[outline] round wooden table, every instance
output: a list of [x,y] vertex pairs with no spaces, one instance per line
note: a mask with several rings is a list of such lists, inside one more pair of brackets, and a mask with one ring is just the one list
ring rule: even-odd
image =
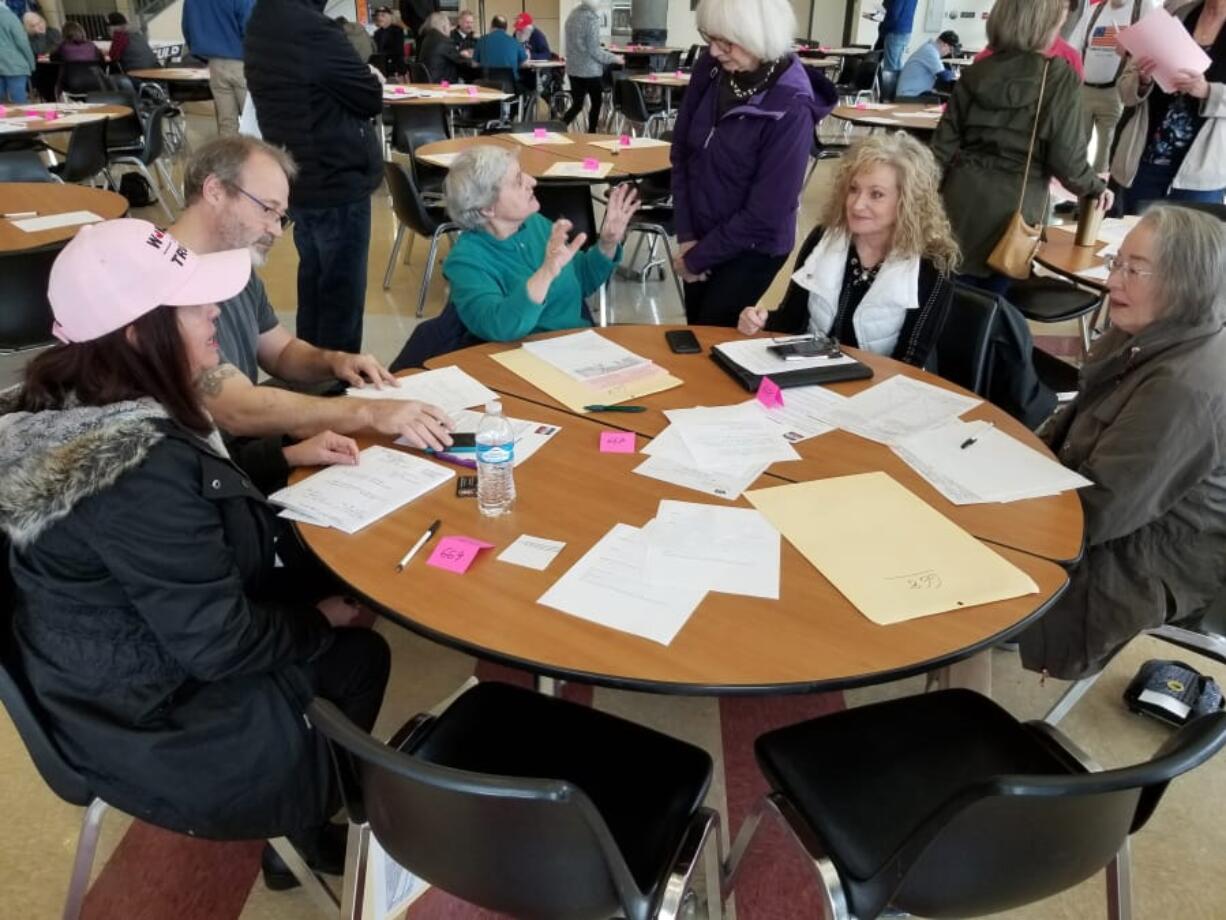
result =
[[924,103],[907,103],[885,104],[872,103],[865,107],[850,105],[840,105],[833,110],[833,115],[858,126],[896,128],[914,132],[932,132],[936,130],[941,118],[941,106]]
[[569,134],[565,136],[573,143],[563,145],[557,144],[526,145],[514,140],[507,133],[450,139],[427,144],[418,149],[414,155],[417,159],[434,166],[445,166],[442,162],[429,159],[441,155],[455,154],[474,146],[483,145],[497,145],[518,151],[521,169],[538,180],[583,181],[583,177],[573,176],[558,177],[547,175],[551,167],[560,162],[581,162],[590,159],[613,164],[612,170],[603,178],[592,177],[591,181],[598,182],[662,172],[671,168],[670,156],[671,145],[663,144],[655,146],[617,151],[594,146],[594,142],[615,141],[618,135],[590,134]]
[[144,80],[170,82],[193,83],[206,83],[210,80],[208,68],[195,68],[167,67],[165,68],[151,68],[128,71],[129,76]]
[[[0,214],[36,212],[34,216],[41,217],[77,211],[90,211],[107,220],[123,217],[128,211],[127,200],[114,192],[73,184],[49,183],[0,183]],[[74,237],[81,225],[77,225],[30,233],[17,228],[10,219],[0,218],[0,253],[10,253],[35,249],[69,240]]]
[[842,60],[837,57],[821,56],[817,57],[811,56],[806,56],[802,54],[799,58],[804,66],[820,69],[829,69],[835,67],[841,66]]
[[630,81],[646,86],[658,86],[664,89],[664,105],[666,111],[673,112],[672,97],[672,89],[688,87],[691,79],[691,74],[680,72],[670,74],[662,73],[640,74],[629,77]]
[[[87,108],[67,108],[63,106],[56,106],[57,117],[53,119],[37,118],[17,122],[15,114],[9,114],[0,118],[12,123],[20,129],[13,131],[7,131],[0,135],[0,141],[26,135],[47,134],[72,130],[78,124],[105,118],[118,118],[133,115],[132,108],[120,105],[100,105]],[[8,112],[22,115],[27,111],[37,111],[46,106],[7,106]]]
[[[384,86],[383,99],[384,105],[437,106],[468,106],[501,101],[512,98],[511,95],[488,87],[478,87],[468,84],[453,84],[445,87],[441,84],[390,84]],[[426,97],[408,95],[415,90],[424,90],[440,94]],[[469,89],[476,89],[476,94],[470,94]]]
[[[513,514],[492,520],[481,518],[474,501],[454,497],[454,488],[443,486],[354,535],[310,525],[299,525],[309,549],[368,602],[413,630],[469,653],[553,677],[648,691],[693,694],[743,694],[817,691],[881,682],[936,668],[984,649],[1019,630],[1043,612],[1067,583],[1063,568],[1043,556],[997,543],[993,549],[1034,578],[1040,594],[882,627],[864,617],[786,540],[782,545],[779,601],[709,593],[671,644],[664,646],[538,605],[537,599],[617,522],[641,526],[654,516],[661,498],[719,504],[700,493],[631,473],[642,456],[598,453],[601,430],[663,427],[660,408],[718,404],[745,400],[749,395],[703,355],[677,357],[664,349],[664,327],[621,326],[600,332],[671,369],[685,381],[685,386],[638,401],[650,406],[647,413],[580,416],[559,408],[545,395],[509,374],[487,356],[515,345],[486,345],[437,358],[431,366],[459,365],[504,396],[504,410],[510,417],[561,426],[560,434],[516,471],[518,499]],[[931,502],[932,495],[885,463],[889,450],[834,432],[803,444],[806,461],[776,465],[753,485],[757,488],[786,484],[791,474],[803,479],[884,468]],[[1080,502],[1073,496],[1048,501],[1046,513],[1030,501],[993,506],[985,518],[1001,518],[997,533],[1059,550],[1081,542]],[[427,566],[419,556],[401,576],[393,568],[402,554],[435,518],[443,520],[441,535],[463,535],[493,543],[462,577]],[[562,552],[543,573],[498,562],[495,555],[524,533],[567,542]],[[873,359],[877,382],[893,373],[921,373],[886,359]],[[736,334],[732,329],[695,328],[703,347]],[[1000,410],[985,406],[980,413],[1017,432]]]

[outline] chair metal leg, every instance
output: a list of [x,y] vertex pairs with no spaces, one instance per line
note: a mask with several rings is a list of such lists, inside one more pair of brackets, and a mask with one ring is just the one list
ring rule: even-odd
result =
[[418,237],[416,233],[414,233],[409,235],[409,244],[406,250],[404,258],[404,264],[407,265],[411,264],[411,260],[415,242]]
[[390,253],[383,280],[383,290],[387,291],[390,287],[392,277],[397,258],[406,232],[406,226],[399,222],[392,249]]
[[700,859],[705,857],[708,873],[713,872],[715,879],[707,878],[707,898],[713,898],[708,906],[708,917],[712,920],[722,920],[723,891],[720,881],[720,824],[718,814],[710,809],[700,809],[695,816],[682,841],[670,875],[666,881],[654,917],[658,920],[678,920],[693,897],[692,885],[693,877]]
[[608,284],[607,282],[599,288],[599,323],[600,327],[608,327],[610,320],[610,313],[608,293]]
[[144,177],[154,191],[159,205],[163,211],[169,224],[174,224],[174,215],[166,201],[166,191],[162,189],[144,164],[138,162],[133,164]]
[[662,237],[668,262],[668,270],[672,273],[674,281],[678,294],[680,302],[683,307],[685,302],[684,289],[680,276],[677,274],[674,263],[674,253],[667,234],[663,234]]
[[154,165],[163,181],[165,188],[169,190],[171,196],[174,200],[177,208],[181,210],[184,208],[185,204],[184,200],[178,189],[168,166],[162,159],[157,159]]
[[1130,840],[1126,837],[1116,856],[1106,868],[1107,886],[1108,920],[1131,920],[1132,910]]
[[359,824],[350,823],[349,829],[340,916],[342,920],[361,920],[363,914],[369,851],[370,830],[368,824]]
[[429,286],[432,279],[439,243],[440,233],[436,231],[432,237],[426,262],[423,271],[416,314],[417,319],[423,317]]
[[1072,684],[1041,720],[1051,725],[1057,725],[1073,708],[1098,679],[1099,675],[1095,674],[1077,681]]
[[301,885],[311,901],[328,916],[336,916],[340,906],[338,898],[313,872],[286,837],[270,838],[268,842]]
[[88,888],[102,823],[108,808],[107,803],[96,797],[85,809],[74,858],[73,866],[62,916],[64,920],[78,920]]

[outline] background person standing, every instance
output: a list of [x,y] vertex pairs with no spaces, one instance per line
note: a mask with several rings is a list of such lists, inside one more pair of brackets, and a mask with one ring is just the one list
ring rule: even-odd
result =
[[28,97],[27,88],[28,81],[35,68],[35,58],[21,21],[8,7],[0,4],[0,100],[16,103],[25,103]]
[[254,5],[254,0],[185,0],[182,16],[182,32],[192,53],[208,61],[210,88],[214,101],[219,136],[238,134],[240,114],[245,103],[247,90],[243,61],[243,43],[247,22]]
[[917,0],[883,0],[884,16],[879,31],[884,50],[883,69],[897,71],[903,68],[907,49],[911,37],[917,4]]

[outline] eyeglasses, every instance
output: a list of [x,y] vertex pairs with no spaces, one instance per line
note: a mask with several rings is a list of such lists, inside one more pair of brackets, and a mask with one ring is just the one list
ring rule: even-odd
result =
[[726,39],[710,35],[705,32],[700,30],[699,34],[703,41],[709,46],[715,46],[723,53],[728,53],[732,48],[734,43]]
[[1142,277],[1148,277],[1154,275],[1154,271],[1140,269],[1116,255],[1110,255],[1105,258],[1105,264],[1109,273],[1120,272],[1123,276],[1126,282],[1135,278]]
[[266,218],[272,218],[277,220],[282,230],[286,229],[292,223],[292,218],[285,213],[269,205],[265,202],[250,193],[237,184],[231,183],[225,183],[261,208]]

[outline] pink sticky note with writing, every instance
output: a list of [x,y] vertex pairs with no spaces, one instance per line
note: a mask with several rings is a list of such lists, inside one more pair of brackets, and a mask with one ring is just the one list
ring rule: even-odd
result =
[[769,377],[763,376],[756,394],[757,401],[767,408],[776,408],[783,407],[784,403],[781,389]]
[[599,160],[595,158],[586,158],[582,165],[584,170],[597,171],[599,170],[601,165]]
[[444,90],[451,87],[450,81],[443,80],[440,85]]
[[479,95],[479,89],[475,86],[469,86],[467,89],[467,95],[474,97]]
[[533,133],[535,139],[546,139],[548,135],[547,129],[543,128],[536,128]]
[[622,453],[631,454],[635,452],[636,446],[636,441],[634,433],[617,431],[602,431],[600,438],[600,453]]
[[482,549],[491,548],[493,544],[462,536],[450,536],[442,539],[427,561],[428,565],[458,574],[464,574]]
[[628,147],[632,146],[632,138],[626,134],[622,134],[619,138],[619,145],[623,147]]

